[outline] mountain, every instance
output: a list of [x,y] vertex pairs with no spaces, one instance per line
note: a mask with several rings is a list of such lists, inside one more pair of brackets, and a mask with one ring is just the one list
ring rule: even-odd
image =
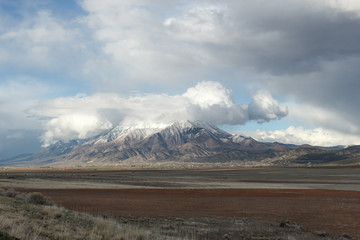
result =
[[251,138],[230,134],[209,123],[201,121],[183,121],[176,122],[164,128],[126,128],[118,126],[99,135],[88,139],[80,140],[75,140],[68,142],[59,142],[41,150],[37,153],[29,155],[25,155],[5,161],[4,165],[90,165],[107,165],[141,163],[174,162],[220,162],[243,161],[256,161],[260,160],[259,156],[265,156],[269,157],[278,152],[285,151],[281,148],[276,149],[279,144],[260,143]]
[[234,163],[242,165],[258,165],[291,166],[314,164],[326,164],[330,162],[343,161],[347,159],[353,159],[360,150],[357,148],[351,151],[346,149],[330,149],[308,146],[299,146],[276,143],[267,143],[259,142],[249,137],[230,134],[209,123],[201,121],[180,121],[163,128],[127,128],[118,126],[92,138],[65,142],[59,142],[41,150],[36,154],[24,155],[4,161],[1,165],[13,165],[32,166],[41,165],[64,166],[92,166],[128,164],[155,164],[168,163],[172,164],[195,163],[217,163],[221,164]]
[[307,145],[303,145],[288,151],[282,154],[272,158],[265,159],[263,162],[271,165],[280,166],[318,166],[325,165],[329,166],[350,165],[360,165],[360,146],[350,146],[345,148],[339,146],[326,148],[322,147],[316,147]]

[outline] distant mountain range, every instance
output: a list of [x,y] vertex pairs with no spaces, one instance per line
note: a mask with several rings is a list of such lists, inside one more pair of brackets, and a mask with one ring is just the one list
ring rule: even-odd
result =
[[285,166],[339,164],[360,164],[360,146],[354,146],[346,148],[327,148],[308,146],[300,146],[284,144],[275,142],[271,143],[258,142],[251,138],[228,133],[211,124],[201,121],[180,121],[164,128],[126,128],[118,126],[97,136],[87,139],[75,140],[68,142],[58,142],[34,154],[23,155],[2,161],[0,164],[4,166],[88,166],[144,164],[148,165],[165,163],[170,164],[203,163],[234,164],[246,166],[250,165],[265,166]]

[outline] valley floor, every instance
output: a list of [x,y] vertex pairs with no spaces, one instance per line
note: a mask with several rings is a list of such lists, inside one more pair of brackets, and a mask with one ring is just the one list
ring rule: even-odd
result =
[[[279,239],[284,228],[279,230],[279,226],[282,221],[288,230],[299,230],[304,236],[296,239],[316,239],[320,236],[330,239],[346,239],[348,235],[360,237],[359,223],[360,215],[360,168],[247,168],[245,169],[144,170],[130,169],[126,170],[114,169],[110,170],[92,169],[44,169],[30,170],[11,169],[0,172],[0,187],[12,187],[23,192],[40,192],[49,197],[59,206],[78,211],[115,218],[119,221],[131,222],[150,227],[160,223],[168,223],[170,230],[181,226],[192,226],[194,231],[202,226],[219,227],[216,231],[203,231],[196,239],[205,239],[211,234],[217,234],[215,240],[227,234],[240,237],[240,225],[245,227],[246,219],[253,224],[249,229],[259,235],[261,231],[270,233],[268,229],[276,229]],[[336,235],[346,237],[330,237]],[[231,225],[233,229],[226,229]],[[311,233],[303,229],[308,229]]]

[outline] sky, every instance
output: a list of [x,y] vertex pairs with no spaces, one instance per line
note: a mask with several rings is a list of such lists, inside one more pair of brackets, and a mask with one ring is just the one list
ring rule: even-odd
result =
[[201,120],[208,121],[230,132],[250,136],[260,141],[327,146],[360,144],[360,67],[360,1],[356,0],[221,0],[155,0],[151,1],[95,0],[0,0],[0,160],[20,154],[33,152],[57,142],[91,137],[118,125],[126,127],[162,127],[178,120]]

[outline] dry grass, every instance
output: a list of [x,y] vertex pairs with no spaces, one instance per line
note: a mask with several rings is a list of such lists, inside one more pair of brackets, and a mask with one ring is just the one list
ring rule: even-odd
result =
[[[23,240],[62,239],[84,239],[95,240],[112,239],[116,240],[165,239],[176,239],[160,235],[156,232],[140,228],[136,226],[121,224],[111,219],[105,219],[101,217],[95,217],[87,214],[70,211],[55,206],[43,205],[45,200],[42,195],[36,194],[31,194],[23,195],[12,190],[0,190],[0,231],[9,234],[9,235]],[[12,194],[8,194],[10,191]],[[11,195],[11,197],[6,196]]]

